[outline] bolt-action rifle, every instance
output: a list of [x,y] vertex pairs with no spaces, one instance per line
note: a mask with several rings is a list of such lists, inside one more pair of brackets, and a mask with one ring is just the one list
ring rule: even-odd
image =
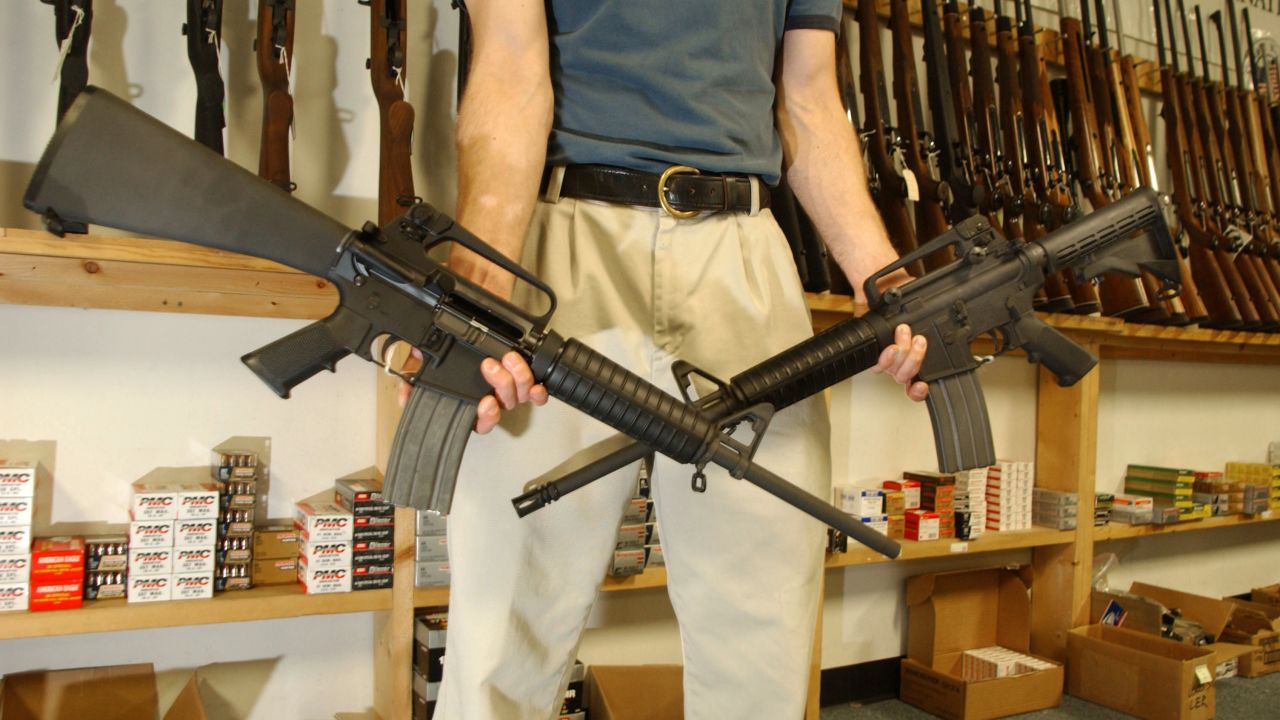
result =
[[291,193],[297,187],[290,177],[290,132],[293,122],[293,99],[289,88],[292,61],[295,12],[295,0],[259,0],[257,31],[254,44],[258,74],[263,88],[263,121],[258,172],[260,176]]
[[[1223,244],[1210,224],[1205,186],[1208,182],[1208,173],[1204,167],[1198,132],[1184,110],[1176,38],[1172,29],[1172,13],[1162,13],[1160,0],[1152,0],[1155,20],[1163,102],[1161,112],[1166,126],[1167,158],[1173,181],[1173,197],[1179,222],[1188,239],[1188,257],[1193,275],[1209,315],[1209,322],[1201,323],[1207,327],[1227,329],[1257,327],[1258,320],[1238,274]],[[1171,29],[1168,35],[1170,53],[1166,54],[1165,25]]]
[[951,158],[940,154],[940,163],[952,197],[949,219],[955,224],[978,210],[991,215],[991,188],[977,166],[974,147],[977,140],[977,127],[966,51],[969,44],[964,37],[964,29],[958,2],[945,0],[940,23],[936,3],[925,1],[922,5],[929,92],[935,133],[939,135],[940,147],[951,146]]
[[[984,9],[975,3],[970,9],[968,22],[971,57],[970,73],[972,80],[972,101],[970,114],[973,125],[971,133],[974,140],[972,161],[976,179],[984,189],[984,201],[980,208],[993,222],[997,222],[1001,211],[1012,216],[1013,192],[1011,181],[1006,172],[1006,148],[1003,140],[999,105],[992,73],[993,65],[987,18]],[[1021,239],[1021,231],[1016,236]]]
[[[1101,272],[1149,270],[1176,284],[1172,245],[1155,193],[1141,191],[1034,243],[1011,243],[979,215],[917,250],[917,256],[950,244],[960,259],[949,267],[882,293],[875,282],[914,259],[905,257],[866,280],[870,314],[846,321],[756,367],[694,402],[687,394],[695,368],[683,364],[676,374],[686,399],[671,396],[580,343],[548,329],[556,298],[549,287],[428,204],[417,204],[389,223],[351,230],[226,159],[209,152],[111,94],[89,87],[74,104],[37,165],[23,202],[56,231],[64,220],[88,222],[266,258],[329,280],[339,290],[339,305],[331,315],[242,358],[273,391],[286,398],[293,387],[351,354],[375,361],[378,338],[407,342],[423,352],[424,366],[407,379],[414,387],[392,447],[383,493],[393,502],[441,512],[448,511],[461,458],[474,424],[476,403],[491,391],[480,372],[481,359],[519,351],[550,395],[629,435],[639,445],[697,467],[693,487],[705,489],[704,466],[716,464],[888,556],[897,556],[897,544],[756,464],[752,459],[774,407],[783,408],[875,364],[899,322],[908,322],[931,343],[919,377],[930,384],[930,409],[943,469],[989,464],[995,458],[970,341],[991,333],[1000,351],[1020,347],[1068,385],[1092,369],[1097,359],[1035,316],[1031,299],[1047,273],[1069,269],[1085,280]],[[516,275],[546,299],[543,310],[523,310],[464,280],[430,258],[427,249],[452,240]],[[730,429],[745,424],[756,430],[750,442],[736,439]]]
[[[1280,144],[1277,140],[1276,119],[1280,109],[1275,106],[1271,93],[1271,83],[1263,79],[1265,76],[1259,74],[1254,46],[1252,26],[1248,8],[1244,8],[1243,15],[1246,31],[1247,45],[1255,87],[1255,99],[1258,105],[1265,152],[1265,162],[1271,178],[1280,177]],[[1271,240],[1267,248],[1268,259],[1267,268],[1274,282],[1280,287],[1280,229],[1277,225],[1280,221],[1280,189],[1275,183],[1269,182],[1263,186],[1263,196],[1271,209]],[[1260,82],[1266,85],[1266,95],[1256,88]]]
[[415,114],[414,109],[405,99],[406,55],[406,0],[356,0],[371,9],[371,53],[366,63],[379,109],[380,133],[378,207],[379,223],[385,224],[419,201],[414,191],[411,160],[411,145]]
[[[868,163],[870,189],[888,233],[899,255],[909,254],[917,248],[916,232],[913,227],[906,203],[910,196],[908,183],[895,164],[894,155],[902,145],[901,138],[890,122],[888,96],[875,0],[865,0],[858,3],[857,14],[859,37],[859,82],[864,108],[865,124],[861,134]],[[906,269],[916,278],[924,274],[923,264],[918,263]]]
[[59,71],[59,91],[56,117],[59,123],[70,105],[88,83],[88,60],[87,49],[92,27],[93,11],[92,0],[41,0],[54,7],[55,21],[55,36],[62,55]]
[[[1118,188],[1109,159],[1114,146],[1110,123],[1099,122],[1099,102],[1095,95],[1096,86],[1092,81],[1085,28],[1081,20],[1067,14],[1065,0],[1059,0],[1060,32],[1064,64],[1066,68],[1066,83],[1075,158],[1075,178],[1084,196],[1095,210],[1112,202],[1118,196]],[[1121,317],[1130,316],[1149,310],[1151,304],[1139,279],[1110,276],[1103,279],[1097,291],[1104,314]],[[1081,7],[1088,9],[1087,0]]]
[[182,27],[182,32],[186,36],[188,57],[196,79],[197,95],[194,130],[195,139],[219,154],[224,153],[223,130],[226,126],[224,107],[225,89],[219,66],[219,49],[221,41],[222,0],[187,0],[187,20]]

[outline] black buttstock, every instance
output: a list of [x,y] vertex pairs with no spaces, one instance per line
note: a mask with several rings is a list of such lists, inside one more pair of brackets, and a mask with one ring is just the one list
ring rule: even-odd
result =
[[104,90],[90,86],[81,93],[47,145],[24,195],[24,206],[54,221],[86,222],[269,259],[314,275],[325,276],[350,229]]

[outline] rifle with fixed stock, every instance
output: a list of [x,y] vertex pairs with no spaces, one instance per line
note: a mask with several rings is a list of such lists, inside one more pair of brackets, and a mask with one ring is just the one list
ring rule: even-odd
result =
[[88,83],[88,60],[87,49],[92,28],[93,12],[92,0],[41,0],[53,7],[55,19],[55,36],[60,49],[59,74],[59,89],[56,119],[60,122],[69,106]]
[[[1248,52],[1255,85],[1255,98],[1258,105],[1265,152],[1265,161],[1271,178],[1280,177],[1280,143],[1277,138],[1277,120],[1280,116],[1280,107],[1276,106],[1271,94],[1272,84],[1259,73],[1254,44],[1252,27],[1248,7],[1242,11],[1245,25]],[[1280,287],[1280,214],[1280,188],[1270,181],[1264,188],[1263,196],[1269,204],[1271,212],[1271,241],[1267,248],[1268,261],[1267,268],[1276,284]],[[1258,83],[1266,85],[1266,95],[1256,88]]]
[[259,0],[256,36],[254,42],[257,69],[263,92],[263,115],[258,174],[290,193],[297,188],[290,175],[290,135],[294,118],[294,104],[290,89],[290,82],[295,16],[295,0]]
[[[968,20],[971,58],[970,75],[972,79],[973,167],[977,180],[985,190],[983,203],[980,208],[994,223],[1000,220],[1000,213],[1010,214],[1014,195],[1010,179],[1006,171],[1006,150],[1002,133],[999,103],[993,78],[992,44],[985,10],[975,2],[970,9]],[[1022,239],[1020,230],[1016,238]]]
[[197,95],[194,128],[194,138],[218,154],[224,154],[223,130],[226,125],[224,106],[225,96],[225,85],[220,73],[219,63],[223,4],[221,0],[187,0],[187,19],[181,29],[186,38],[188,57],[196,79]]
[[415,119],[414,109],[405,99],[406,55],[406,0],[356,0],[370,8],[371,50],[366,66],[370,71],[372,85],[379,109],[380,127],[379,158],[378,223],[386,223],[420,200],[415,194],[411,160],[413,127]]
[[[293,387],[351,354],[376,362],[379,338],[407,342],[423,352],[424,366],[404,378],[414,386],[393,443],[383,491],[392,503],[447,513],[462,455],[474,425],[476,403],[492,390],[479,371],[481,359],[518,351],[550,395],[630,436],[644,455],[653,450],[695,467],[694,490],[706,488],[705,465],[718,465],[891,558],[898,554],[898,544],[754,463],[753,455],[773,412],[874,365],[900,322],[908,322],[931,343],[919,377],[930,384],[930,409],[942,469],[989,465],[995,458],[970,342],[991,333],[999,351],[1020,347],[1066,384],[1077,382],[1098,359],[1036,317],[1031,300],[1046,274],[1069,269],[1085,281],[1099,273],[1151,271],[1175,285],[1171,238],[1154,192],[1140,191],[1032,244],[1008,242],[980,215],[916,250],[918,256],[950,244],[960,259],[940,271],[880,293],[875,282],[913,260],[905,257],[869,278],[864,289],[872,312],[840,323],[736,377],[700,399],[690,397],[692,376],[708,376],[683,362],[675,368],[685,399],[675,398],[573,339],[564,338],[548,328],[556,296],[544,283],[429,205],[418,203],[388,223],[350,229],[220,156],[213,154],[107,92],[90,88],[74,103],[38,163],[23,200],[54,232],[66,220],[89,222],[264,258],[328,279],[338,290],[339,305],[331,315],[242,358],[273,391],[286,398]],[[545,298],[540,314],[515,307],[433,262],[427,251],[444,242],[457,242],[514,275]],[[736,440],[732,428],[750,424],[755,437]]]

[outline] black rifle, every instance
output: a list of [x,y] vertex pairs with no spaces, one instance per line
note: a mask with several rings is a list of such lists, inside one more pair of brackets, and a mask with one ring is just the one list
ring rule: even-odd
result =
[[61,62],[59,95],[57,109],[57,121],[61,121],[70,104],[87,85],[88,75],[87,49],[93,20],[92,0],[41,0],[47,4],[52,5],[55,13],[55,36],[63,55]]
[[224,153],[223,130],[226,124],[223,105],[225,97],[225,89],[219,66],[219,48],[221,37],[222,0],[187,0],[187,22],[183,24],[182,30],[187,39],[188,56],[196,79],[197,89],[197,99],[194,134],[195,139],[219,154]]
[[[1173,284],[1178,278],[1171,241],[1154,192],[1141,191],[1034,243],[1010,243],[982,217],[971,218],[917,251],[928,254],[947,244],[961,259],[942,270],[881,294],[875,281],[914,260],[906,256],[866,281],[871,314],[840,324],[747,372],[696,402],[675,398],[578,342],[546,329],[556,302],[551,289],[438,211],[422,203],[385,225],[351,230],[223,158],[201,149],[186,138],[106,92],[89,87],[69,112],[38,164],[23,201],[55,230],[62,220],[80,220],[261,257],[328,279],[339,289],[340,306],[329,316],[242,358],[276,392],[286,398],[291,388],[352,353],[374,361],[374,341],[388,337],[408,342],[423,352],[424,360],[394,442],[384,492],[394,503],[447,512],[462,454],[474,424],[476,402],[491,391],[478,370],[482,358],[519,351],[551,395],[679,462],[697,465],[694,488],[706,487],[702,467],[715,463],[887,556],[897,556],[897,544],[754,463],[752,458],[772,413],[873,365],[900,322],[908,322],[931,342],[920,377],[931,384],[930,406],[942,467],[973,467],[994,461],[986,412],[969,343],[982,334],[997,337],[997,352],[1020,346],[1068,385],[1092,369],[1097,359],[1035,317],[1031,300],[1047,273],[1067,269],[1086,279],[1106,270],[1135,274],[1144,268]],[[543,314],[525,312],[452,274],[423,251],[446,241],[458,242],[517,276],[547,298]],[[748,422],[756,432],[749,443],[734,439],[728,430]],[[686,393],[696,369],[683,364],[676,373]]]
[[[955,92],[959,84],[969,82],[964,76],[953,86],[949,57],[947,53],[936,0],[923,0],[921,4],[923,18],[924,48],[927,76],[927,91],[933,123],[939,173],[947,200],[947,217],[952,226],[970,217],[979,205],[985,204],[984,189],[975,183],[967,131],[962,133],[960,128],[964,120],[957,120]],[[949,1],[950,13],[958,17],[957,4]],[[967,74],[964,67],[956,67],[955,71]],[[954,57],[963,57],[963,50],[959,49]]]

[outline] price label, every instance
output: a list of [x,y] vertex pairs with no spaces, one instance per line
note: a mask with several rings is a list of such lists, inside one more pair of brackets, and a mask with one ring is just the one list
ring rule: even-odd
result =
[[919,185],[915,173],[908,169],[904,169],[902,175],[907,187],[907,198],[914,202],[919,201],[920,197]]
[[1212,682],[1214,678],[1213,674],[1207,665],[1198,665],[1195,669],[1195,674],[1198,681],[1202,684],[1208,684]]
[[955,542],[950,545],[950,552],[954,554],[957,553],[964,553],[968,551],[969,543],[967,542]]

